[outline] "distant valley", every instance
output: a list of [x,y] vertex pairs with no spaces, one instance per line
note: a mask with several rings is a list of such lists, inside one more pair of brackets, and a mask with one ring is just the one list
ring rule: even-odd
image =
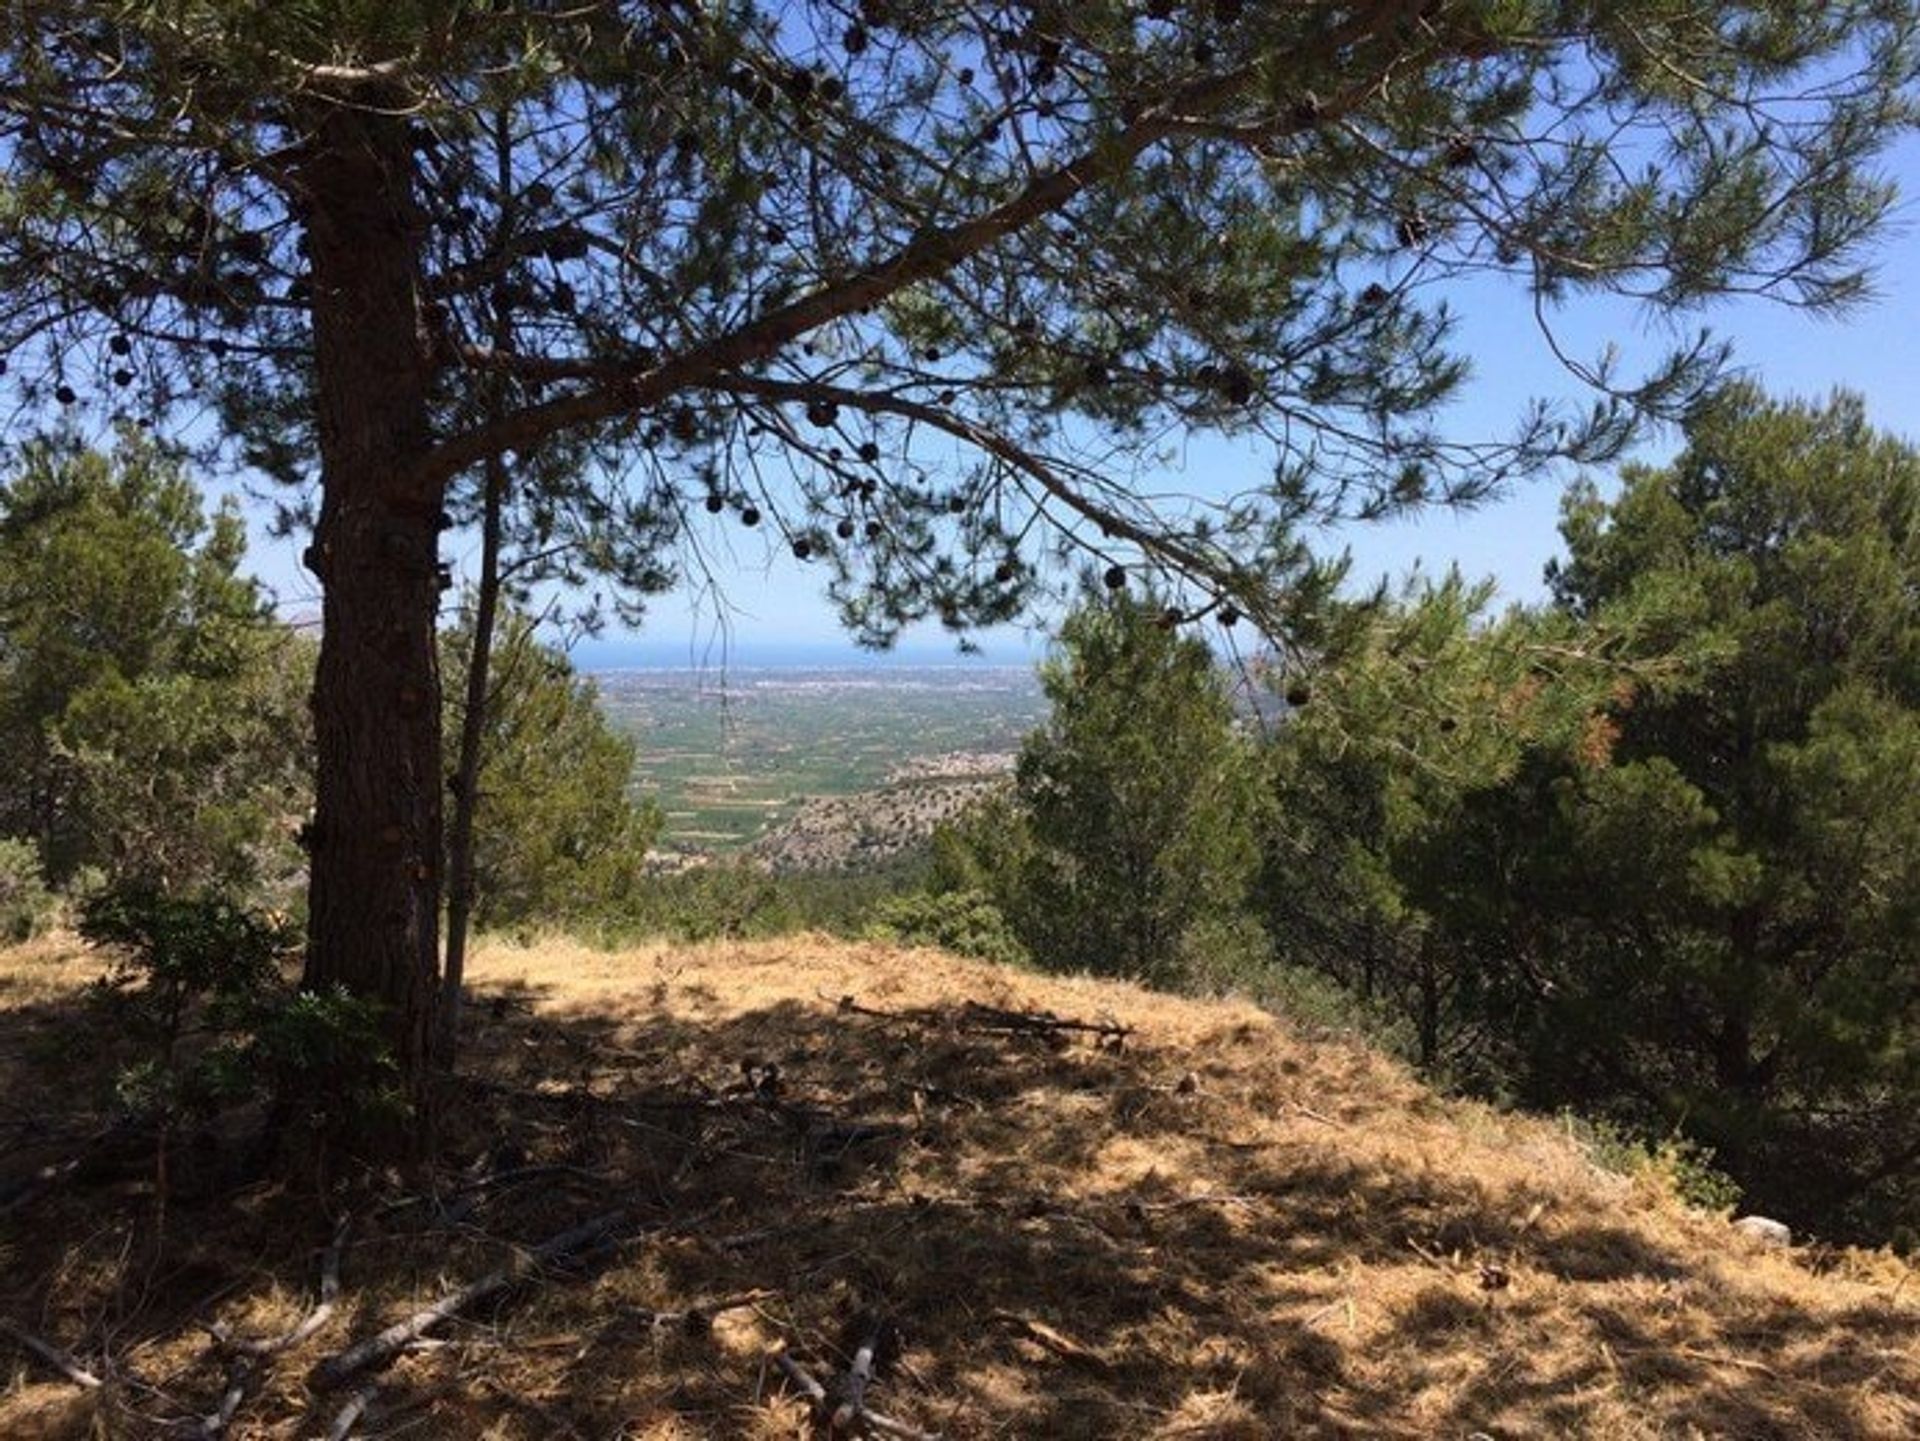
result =
[[776,869],[834,868],[884,861],[1005,774],[1023,737],[1044,720],[1047,704],[1031,667],[951,664],[920,667],[774,667],[725,670],[645,669],[601,671],[595,675],[609,717],[638,739],[637,788],[657,801],[667,819],[660,848],[669,857],[749,851]]

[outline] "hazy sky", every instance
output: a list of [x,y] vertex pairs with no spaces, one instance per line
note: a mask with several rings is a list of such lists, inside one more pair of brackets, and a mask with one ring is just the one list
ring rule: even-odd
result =
[[[1904,202],[1878,253],[1878,299],[1840,318],[1817,318],[1764,299],[1730,302],[1681,321],[1686,332],[1704,324],[1735,341],[1739,363],[1776,393],[1818,397],[1838,386],[1861,392],[1879,427],[1920,438],[1920,141],[1910,137],[1890,158],[1888,168],[1901,185]],[[747,664],[804,658],[815,663],[862,660],[821,595],[822,572],[795,562],[762,532],[745,533],[727,516],[715,522],[736,562],[723,579],[735,616],[728,636],[717,630],[712,609],[684,593],[657,599],[642,633],[614,635],[577,652],[583,664]],[[1496,578],[1504,598],[1524,601],[1541,595],[1541,569],[1558,548],[1555,519],[1564,475],[1518,488],[1497,502],[1468,513],[1434,511],[1405,523],[1350,527],[1331,543],[1351,546],[1358,582],[1403,575],[1417,564],[1436,573],[1457,562],[1470,576]],[[1447,293],[1463,319],[1460,340],[1475,369],[1464,397],[1444,414],[1448,429],[1465,438],[1505,434],[1532,395],[1579,397],[1583,386],[1553,360],[1518,289],[1487,284]],[[1578,302],[1558,315],[1555,332],[1572,355],[1590,360],[1611,340],[1629,357],[1654,355],[1671,332],[1635,306]],[[1269,464],[1257,447],[1196,437],[1163,477],[1165,488],[1211,494],[1258,483]],[[297,562],[301,541],[273,541],[262,535],[255,540],[254,565],[291,610],[318,609],[312,582]],[[953,657],[953,641],[935,625],[909,632],[899,648],[905,658]],[[1037,655],[1037,642],[1010,628],[984,637],[991,660]],[[1670,434],[1650,440],[1640,454],[1657,459],[1673,451],[1678,438]],[[475,548],[466,537],[452,537],[451,558],[459,566]]]

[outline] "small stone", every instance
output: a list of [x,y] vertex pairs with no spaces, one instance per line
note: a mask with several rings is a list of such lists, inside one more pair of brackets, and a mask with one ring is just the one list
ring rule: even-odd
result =
[[1757,1215],[1748,1215],[1736,1219],[1731,1223],[1734,1230],[1768,1247],[1783,1248],[1790,1247],[1792,1240],[1790,1228],[1777,1220]]

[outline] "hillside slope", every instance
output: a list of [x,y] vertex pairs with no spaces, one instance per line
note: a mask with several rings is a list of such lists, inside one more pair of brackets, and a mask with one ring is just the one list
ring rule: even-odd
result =
[[743,853],[775,873],[864,870],[884,866],[925,848],[937,828],[1009,788],[1013,756],[963,753],[928,758],[894,768],[881,786],[850,794],[807,798],[790,818],[750,844]]
[[[353,1390],[310,1391],[309,1367],[579,1220],[625,1206],[647,1228],[435,1328],[440,1344],[383,1371],[355,1435],[775,1438],[801,1434],[805,1412],[764,1358],[779,1343],[824,1379],[881,1313],[903,1330],[905,1352],[867,1393],[874,1411],[946,1438],[1029,1437],[1909,1437],[1920,1433],[1920,1281],[1887,1257],[1771,1253],[1643,1183],[1604,1174],[1554,1126],[1440,1100],[1391,1064],[1339,1039],[1304,1035],[1246,1005],[1177,1000],[1117,984],[1035,977],[947,956],[812,940],[604,954],[565,944],[486,948],[476,960],[473,1047],[447,1129],[460,1169],[432,1179],[435,1200],[362,1193],[350,1201],[337,1308],[313,1335],[254,1374],[228,1435],[322,1435]],[[137,1219],[137,1186],[118,1199],[66,1190],[7,1220],[0,1314],[96,1365],[109,1352],[169,1399],[213,1411],[232,1372],[198,1325],[267,1336],[306,1313],[332,1224],[272,1189],[173,1204],[163,1235]],[[129,1436],[162,1407],[147,1393],[82,1393],[9,1346],[0,1435],[80,1435],[98,1413]],[[33,982],[0,987],[14,1098],[34,1065],[75,1065],[50,1039],[75,1021],[52,1003],[88,961],[43,959]],[[983,1007],[1115,1023],[1128,1035],[1020,1026]]]

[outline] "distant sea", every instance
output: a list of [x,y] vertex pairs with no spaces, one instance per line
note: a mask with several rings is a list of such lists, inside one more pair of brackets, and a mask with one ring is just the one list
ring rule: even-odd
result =
[[977,654],[961,654],[952,646],[914,644],[882,652],[863,650],[843,640],[832,642],[751,641],[744,638],[729,646],[625,640],[586,640],[575,646],[570,655],[577,670],[598,673],[627,670],[705,671],[797,668],[815,670],[898,669],[1031,667],[1044,657],[1044,648],[1038,641],[1031,647],[997,642]]

